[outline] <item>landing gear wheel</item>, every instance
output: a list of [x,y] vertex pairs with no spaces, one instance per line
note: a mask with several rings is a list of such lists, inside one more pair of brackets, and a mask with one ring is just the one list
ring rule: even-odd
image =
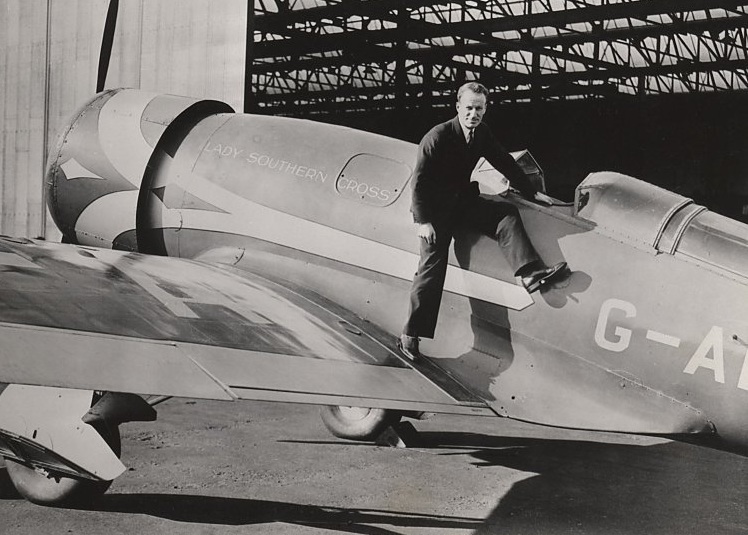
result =
[[[75,478],[43,470],[38,470],[6,458],[7,473],[19,494],[29,501],[37,504],[55,506],[84,502],[101,496],[110,486],[113,481],[97,481]],[[118,426],[112,426],[96,425],[95,428],[119,458],[121,452],[121,439]]]
[[399,422],[402,415],[399,411],[384,409],[352,407],[344,406],[327,406],[322,408],[321,413],[322,421],[330,432],[337,437],[354,440],[374,440],[389,426]]

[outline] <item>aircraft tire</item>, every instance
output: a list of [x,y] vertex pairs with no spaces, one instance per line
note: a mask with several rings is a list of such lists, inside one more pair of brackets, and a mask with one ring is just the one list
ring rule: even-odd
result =
[[[40,505],[57,506],[83,503],[99,497],[110,487],[113,481],[96,481],[71,477],[52,472],[46,473],[37,471],[33,468],[6,458],[6,468],[11,481],[20,495],[27,500]],[[97,426],[96,429],[119,458],[121,452],[121,437],[117,426]]]
[[336,406],[326,406],[321,409],[321,418],[328,430],[335,436],[341,438],[366,441],[374,440],[389,426],[398,423],[403,415],[398,411],[385,409]]

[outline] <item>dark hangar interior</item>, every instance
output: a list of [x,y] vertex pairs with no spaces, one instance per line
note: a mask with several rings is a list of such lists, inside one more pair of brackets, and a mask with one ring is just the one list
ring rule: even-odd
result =
[[716,211],[748,222],[748,2],[696,0],[471,0],[456,2],[426,0],[256,0],[247,36],[246,112],[292,116],[347,125],[415,142],[432,126],[454,114],[455,89],[465,81],[478,80],[492,91],[486,121],[510,150],[529,148],[544,169],[549,193],[569,201],[577,184],[591,171],[610,170],[622,172],[686,195]]

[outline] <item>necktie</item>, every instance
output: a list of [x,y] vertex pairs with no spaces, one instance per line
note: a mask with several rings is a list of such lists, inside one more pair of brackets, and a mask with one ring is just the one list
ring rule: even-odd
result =
[[472,146],[474,139],[474,129],[469,129],[468,133],[467,142],[468,146]]

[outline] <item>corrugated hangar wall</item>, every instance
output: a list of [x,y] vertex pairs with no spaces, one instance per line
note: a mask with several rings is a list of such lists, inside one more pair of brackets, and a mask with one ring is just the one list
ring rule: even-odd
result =
[[[58,235],[51,220],[47,221],[42,192],[45,156],[60,129],[75,110],[95,93],[97,69],[103,28],[109,2],[105,0],[0,0],[0,117],[2,124],[0,155],[0,234],[57,239]],[[243,105],[245,62],[249,2],[245,0],[129,0],[120,3],[117,26],[106,87],[137,87],[141,89],[222,100],[241,112]]]

